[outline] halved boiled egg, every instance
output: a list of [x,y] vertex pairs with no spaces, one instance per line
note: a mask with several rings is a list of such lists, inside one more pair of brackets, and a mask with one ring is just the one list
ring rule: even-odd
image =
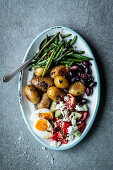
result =
[[33,129],[35,133],[39,136],[43,138],[51,138],[53,134],[53,130],[52,126],[49,122],[49,121],[45,119],[41,119],[41,118],[37,120],[36,120],[33,125]]
[[31,115],[30,119],[33,121],[37,120],[35,119],[43,118],[49,120],[51,120],[53,118],[53,114],[49,109],[43,108],[44,109],[39,109],[33,112]]

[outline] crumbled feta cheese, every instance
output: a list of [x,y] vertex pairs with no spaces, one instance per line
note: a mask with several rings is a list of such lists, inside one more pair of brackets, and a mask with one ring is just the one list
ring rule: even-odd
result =
[[71,120],[72,125],[75,126],[76,124],[76,120],[74,116],[73,116]]
[[79,128],[77,126],[73,127],[75,126],[69,126],[68,131],[69,135],[68,140],[73,140],[74,139],[74,135],[72,134]]
[[55,110],[60,110],[62,115],[64,116],[62,117],[66,120],[63,121],[67,121],[68,119],[68,115],[69,111],[68,111],[64,102],[60,101],[58,105],[57,103]]
[[59,147],[61,144],[60,140],[59,142],[53,141],[52,141],[50,145],[54,147]]
[[64,103],[65,102],[60,101],[59,104],[57,104],[55,109],[57,110],[58,109],[64,109],[66,107]]
[[81,124],[81,121],[80,121],[76,124]]
[[68,121],[68,117],[66,118],[67,117],[63,117],[62,121]]
[[69,135],[68,140],[71,141],[74,139],[74,135]]
[[77,126],[73,127],[75,126],[69,126],[68,131],[69,135],[73,134],[78,128]]
[[87,105],[79,106],[81,105],[76,105],[75,109],[78,111],[88,111],[88,109]]
[[82,107],[78,105],[76,105],[75,109],[78,111],[83,111],[83,107]]
[[68,110],[66,109],[65,108],[64,113],[67,117],[68,115]]

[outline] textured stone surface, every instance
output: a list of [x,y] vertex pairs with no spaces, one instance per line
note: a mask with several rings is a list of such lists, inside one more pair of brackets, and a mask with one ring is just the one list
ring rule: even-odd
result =
[[88,170],[109,170],[113,169],[113,0],[106,0],[67,0],[36,0],[0,0],[0,73],[0,78],[10,70],[21,64],[24,55],[29,45],[38,34],[47,28],[52,26],[59,25],[70,27],[82,35],[91,47],[97,59],[101,75],[102,88],[100,109],[99,110],[95,121],[90,131],[83,141],[71,149],[66,151],[53,151],[48,149],[44,149],[41,144],[37,142],[35,138],[29,132],[25,124],[19,107],[17,86],[18,82],[18,76],[8,83],[4,84],[0,82],[0,140],[0,166],[2,170],[43,170],[56,170],[60,169],[73,170],[77,169]]

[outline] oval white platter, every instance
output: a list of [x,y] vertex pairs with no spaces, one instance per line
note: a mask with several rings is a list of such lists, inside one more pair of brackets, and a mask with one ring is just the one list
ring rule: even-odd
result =
[[30,84],[30,81],[33,76],[33,71],[29,71],[28,68],[25,69],[20,73],[19,78],[18,90],[19,94],[19,98],[20,106],[22,113],[23,117],[28,128],[34,137],[43,145],[48,148],[55,150],[65,150],[70,148],[74,146],[80,142],[86,135],[91,127],[93,123],[98,110],[99,103],[100,99],[100,81],[98,69],[94,56],[90,48],[84,39],[77,33],[71,29],[66,27],[60,26],[54,26],[56,27],[52,27],[44,31],[35,38],[29,47],[24,57],[23,62],[28,59],[34,56],[39,49],[39,46],[43,39],[45,39],[45,38],[47,34],[50,36],[56,34],[57,32],[61,32],[62,34],[66,34],[71,33],[72,35],[71,37],[67,38],[67,40],[74,37],[74,35],[77,35],[78,39],[77,37],[76,45],[78,50],[82,50],[85,51],[85,55],[94,59],[90,62],[92,62],[92,71],[95,81],[97,81],[97,86],[94,88],[93,93],[94,94],[89,97],[88,96],[89,101],[90,101],[88,105],[89,107],[89,112],[90,114],[86,121],[87,123],[86,127],[80,138],[76,138],[72,141],[68,142],[68,144],[62,144],[60,147],[56,148],[55,148],[50,145],[51,141],[51,139],[43,139],[36,135],[32,128],[33,124],[30,119],[30,116],[32,112],[36,110],[34,104],[28,101],[24,94],[24,89],[27,84]]

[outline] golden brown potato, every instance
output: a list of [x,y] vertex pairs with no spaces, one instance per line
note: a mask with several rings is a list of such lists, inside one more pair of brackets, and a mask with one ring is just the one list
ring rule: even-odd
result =
[[66,94],[60,89],[54,86],[50,87],[47,91],[48,97],[53,100],[55,101],[59,101],[63,99]]
[[80,82],[73,83],[69,88],[69,94],[70,94],[74,96],[78,96],[84,94],[85,90],[85,86],[79,81]]
[[41,77],[44,70],[44,68],[42,67],[39,67],[35,68],[35,75],[40,77],[40,75]]
[[42,91],[46,92],[48,88],[54,85],[54,82],[52,78],[42,77],[33,77],[31,81],[31,84],[35,87]]
[[54,78],[57,76],[62,75],[60,76],[65,76],[68,71],[69,71],[69,67],[68,67],[64,65],[60,65],[55,67],[51,70],[50,75],[53,79]]
[[[41,77],[44,70],[44,67],[38,67],[36,68],[35,69],[35,75],[39,77]],[[51,71],[49,70],[51,69],[47,70],[46,74],[47,74]]]
[[37,109],[45,108],[49,108],[50,104],[50,100],[51,101],[47,94],[48,93],[43,93],[41,101],[39,102],[37,106],[39,108]]
[[54,82],[55,86],[59,88],[64,89],[69,87],[69,83],[65,77],[60,76],[56,76],[54,80]]
[[36,88],[34,86],[30,85],[26,85],[25,88],[24,92],[28,100],[33,103],[36,104],[40,101],[40,97],[38,92]]

